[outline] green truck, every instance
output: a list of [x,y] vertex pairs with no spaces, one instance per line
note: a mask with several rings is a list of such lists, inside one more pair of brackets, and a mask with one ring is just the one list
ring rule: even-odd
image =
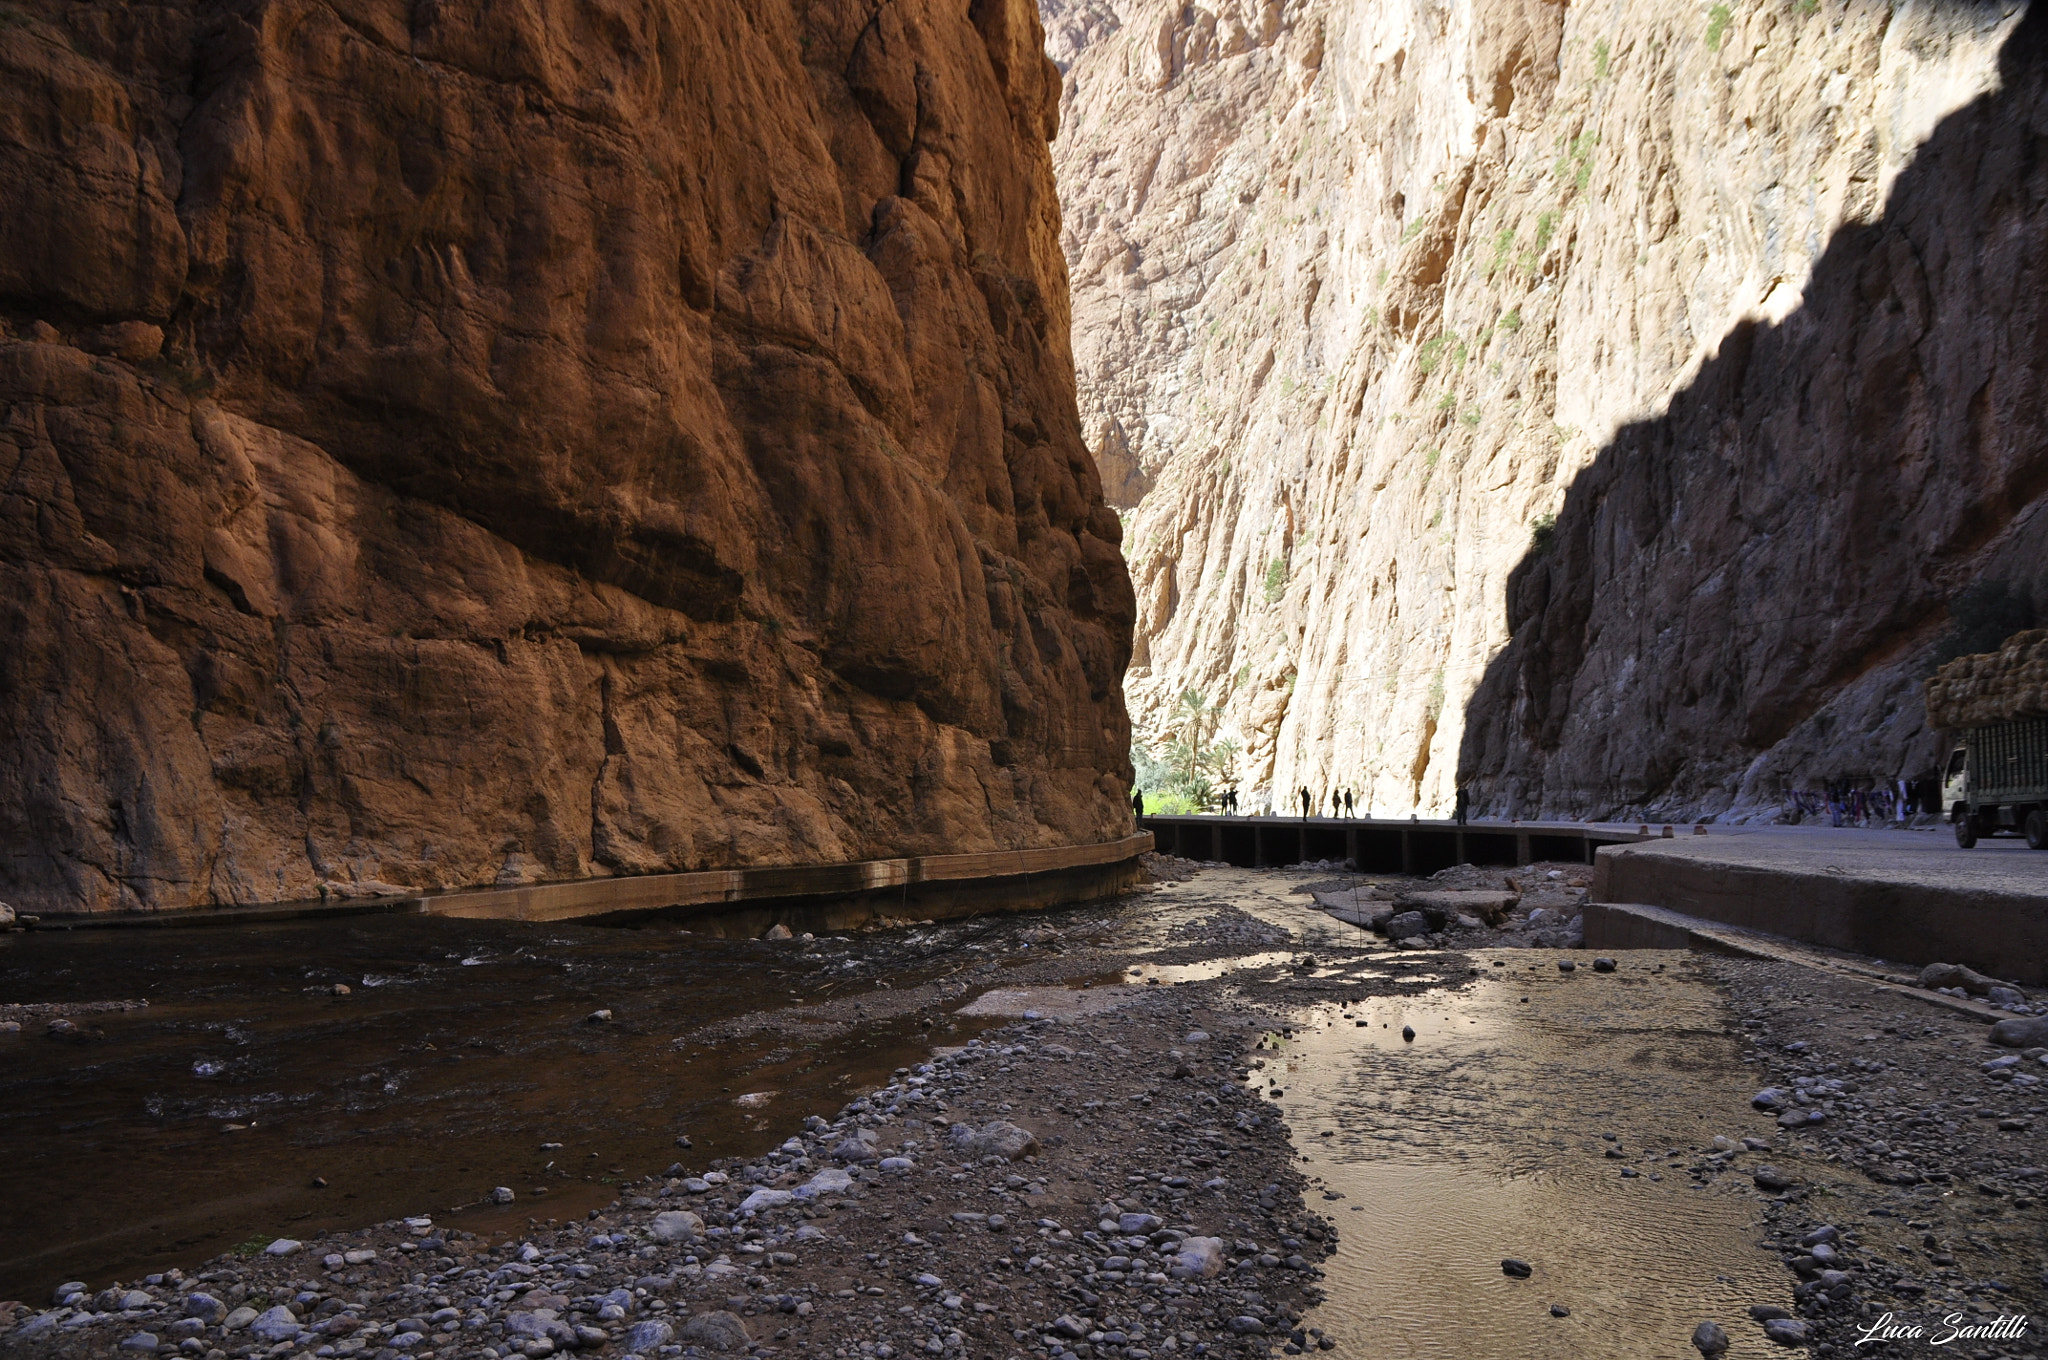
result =
[[2032,630],[2014,635],[1996,652],[1958,658],[1940,669],[1927,685],[1928,718],[1935,727],[1960,734],[1943,773],[1943,798],[1959,847],[1972,849],[1980,838],[2005,834],[2023,835],[2032,849],[2048,849],[2048,630]]

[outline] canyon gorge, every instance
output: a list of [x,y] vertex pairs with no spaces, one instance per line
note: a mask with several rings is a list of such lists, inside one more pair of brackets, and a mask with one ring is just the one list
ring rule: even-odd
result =
[[26,912],[172,909],[703,868],[1093,843],[1128,834],[1128,726],[1120,696],[1133,608],[1118,535],[1076,420],[1051,158],[1060,84],[1030,4],[576,3],[517,9],[387,1],[9,3],[0,25],[0,829],[0,897]]
[[2043,18],[2011,3],[1550,4],[1535,0],[1226,0],[1208,4],[1044,0],[1049,52],[1067,73],[1056,161],[1063,195],[1082,424],[1125,525],[1139,614],[1127,695],[1140,740],[1157,748],[1176,732],[1179,696],[1198,691],[1241,752],[1230,775],[1251,805],[1345,785],[1376,815],[1447,814],[1462,782],[1478,815],[1662,818],[1774,816],[1783,787],[1920,775],[1941,757],[1919,688],[1961,629],[1956,601],[1992,599],[2021,627],[2048,604],[2048,445],[2043,432]]
[[377,0],[10,2],[0,7],[0,722],[0,897],[30,912],[132,910],[366,896],[655,872],[1096,844],[1128,834],[1131,736],[1157,749],[1184,693],[1204,694],[1248,805],[1348,786],[1375,815],[1443,814],[1462,785],[1483,816],[1768,815],[1786,784],[1919,774],[1939,756],[1918,689],[1957,634],[1957,600],[1992,599],[2021,627],[2048,608],[2048,442],[2042,429],[2043,18],[2016,4],[1810,0],[1682,8],[1512,0],[1013,0],[686,4],[596,0],[515,13]]

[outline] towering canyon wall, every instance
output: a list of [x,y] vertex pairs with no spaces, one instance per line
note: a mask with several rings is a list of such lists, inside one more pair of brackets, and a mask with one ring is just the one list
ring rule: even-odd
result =
[[1118,536],[1077,423],[1051,158],[1059,84],[1027,0],[577,0],[526,7],[377,0],[14,1],[0,8],[0,897],[32,910],[163,908],[590,875],[1100,841],[1127,831],[1128,725],[1120,692],[1134,610]]
[[2019,5],[1805,0],[1679,6],[1522,0],[1043,0],[1050,52],[1068,73],[1059,145],[1083,422],[1125,526],[1140,616],[1128,692],[1141,737],[1158,737],[1185,689],[1219,702],[1246,790],[1350,785],[1376,813],[1443,812],[1466,780],[1478,811],[1507,815],[1768,814],[1785,784],[1918,772],[1936,753],[1917,692],[1960,592],[1985,581],[2048,610],[2048,434],[2042,408],[2048,116],[2036,17]]

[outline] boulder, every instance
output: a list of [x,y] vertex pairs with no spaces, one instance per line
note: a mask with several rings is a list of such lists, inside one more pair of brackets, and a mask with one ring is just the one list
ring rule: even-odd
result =
[[1520,894],[1508,891],[1458,890],[1436,890],[1403,893],[1396,896],[1394,904],[1398,911],[1420,910],[1430,922],[1431,929],[1440,930],[1451,924],[1460,912],[1492,925],[1500,925],[1520,899]]
[[1384,931],[1388,938],[1397,941],[1430,933],[1431,927],[1425,915],[1418,911],[1409,910],[1392,915],[1385,924]]
[[1985,996],[1999,984],[1993,979],[1984,976],[1965,966],[1938,962],[1927,965],[1919,974],[1918,983],[1922,988],[1935,989],[1959,987],[1974,996]]
[[2048,1045],[2048,1016],[2016,1017],[1999,1021],[1991,1027],[1989,1036],[1991,1043],[2012,1048],[2028,1048]]

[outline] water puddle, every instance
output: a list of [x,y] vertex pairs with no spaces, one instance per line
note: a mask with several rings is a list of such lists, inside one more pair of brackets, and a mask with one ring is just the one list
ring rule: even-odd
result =
[[[1751,1303],[1790,1303],[1784,1270],[1753,1246],[1760,1205],[1739,1180],[1696,1190],[1686,1168],[1716,1133],[1736,1134],[1750,1123],[1737,1045],[1722,1030],[1718,999],[1679,953],[1627,953],[1618,974],[1558,973],[1554,954],[1511,950],[1473,954],[1482,971],[1466,988],[1308,1010],[1263,1041],[1250,1082],[1285,1110],[1315,1188],[1309,1200],[1340,1228],[1338,1253],[1325,1263],[1328,1300],[1311,1319],[1352,1355],[1425,1358],[1678,1355],[1701,1318],[1718,1318],[1734,1337],[1732,1357],[1775,1353],[1743,1315]],[[1502,1259],[1528,1260],[1532,1278],[1507,1278]]]
[[1138,963],[1128,967],[1121,976],[1122,981],[1135,985],[1163,985],[1210,980],[1234,972],[1293,964],[1302,957],[1298,951],[1270,951],[1240,956],[1177,964]]

